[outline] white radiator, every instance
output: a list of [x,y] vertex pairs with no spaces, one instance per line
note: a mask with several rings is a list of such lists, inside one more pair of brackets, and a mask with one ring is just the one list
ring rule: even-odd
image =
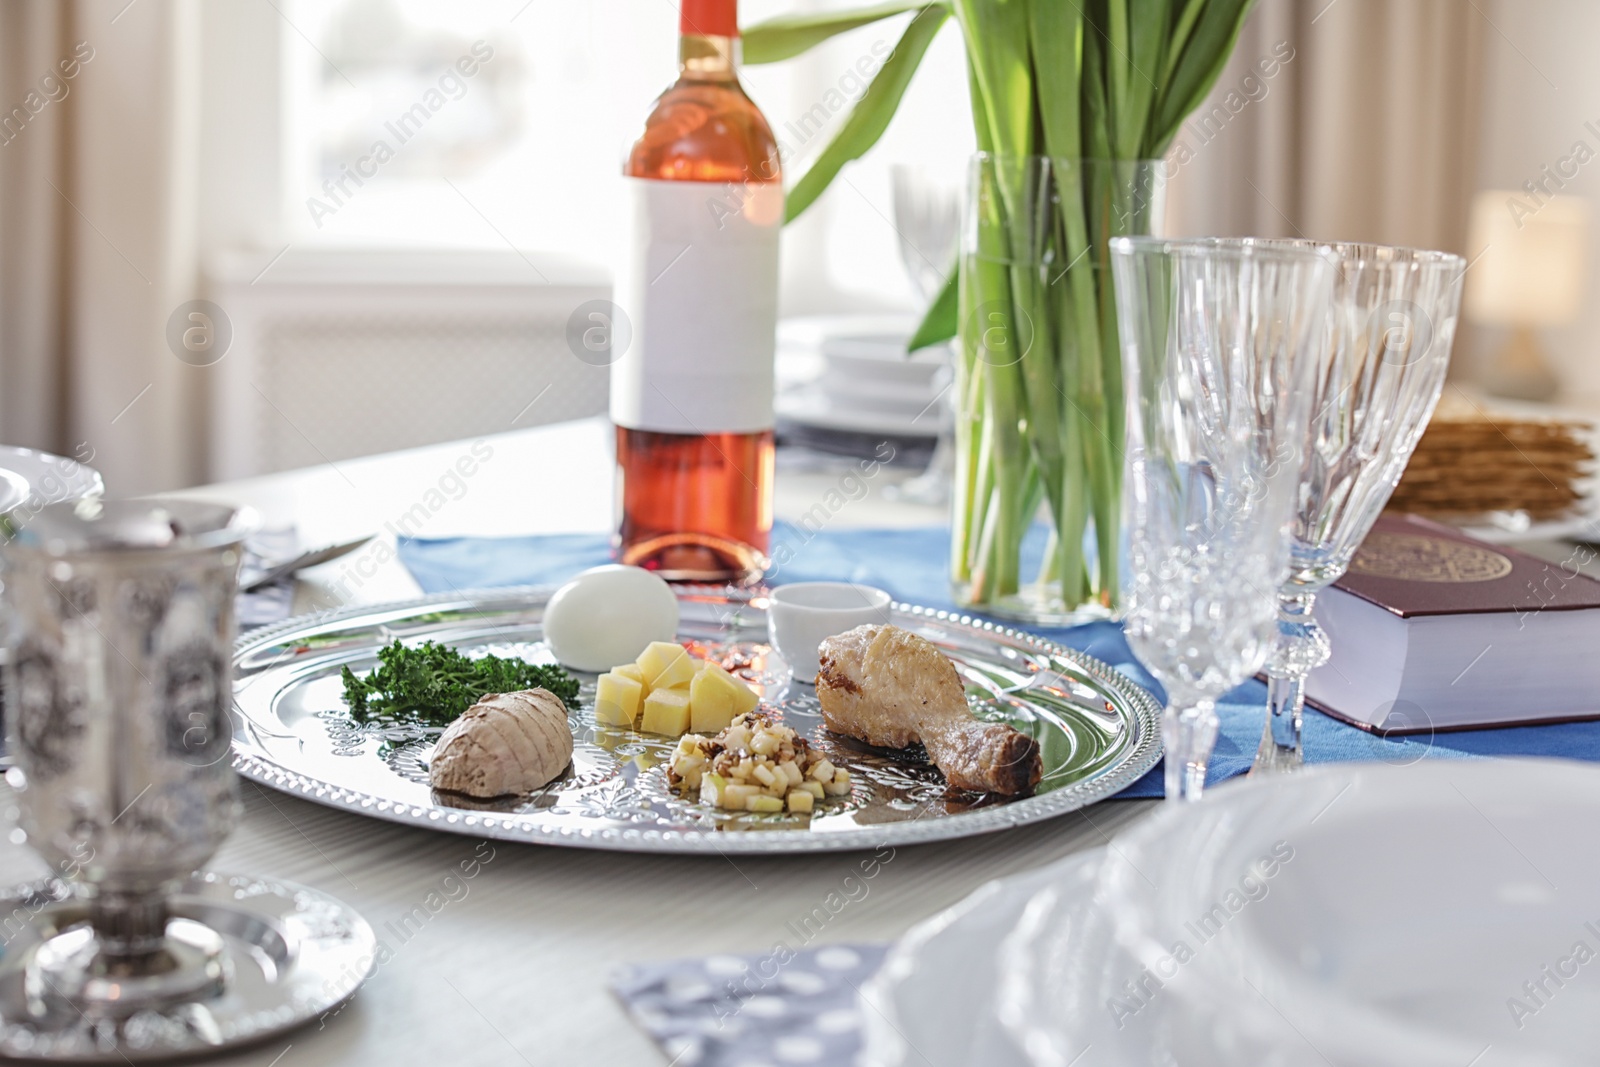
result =
[[289,250],[269,266],[270,256],[230,256],[208,272],[208,298],[220,308],[233,335],[223,358],[203,368],[211,382],[210,477],[224,480],[603,413],[607,405],[608,369],[578,360],[567,344],[568,320],[583,303],[609,296],[605,277],[571,264],[490,252],[389,253]]

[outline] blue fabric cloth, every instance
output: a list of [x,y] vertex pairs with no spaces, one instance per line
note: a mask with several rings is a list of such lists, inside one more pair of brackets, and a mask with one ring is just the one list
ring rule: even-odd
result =
[[[782,524],[774,531],[772,584],[817,580],[846,580],[883,588],[901,601],[953,609],[947,589],[948,528],[812,530]],[[543,535],[507,538],[412,539],[400,543],[400,557],[426,592],[441,592],[487,586],[559,584],[583,569],[610,561],[609,539],[602,535]],[[1373,736],[1307,708],[1303,738],[1306,760],[1312,763],[1360,760],[1408,764],[1421,759],[1505,756],[1551,756],[1600,761],[1600,723],[1574,723],[1420,735],[1390,739]],[[1208,785],[1245,773],[1251,765],[1264,723],[1265,685],[1251,680],[1219,702],[1220,734],[1208,772]],[[1033,629],[1037,633],[1099,658],[1160,695],[1159,688],[1133,657],[1117,624],[1101,622],[1065,629]],[[1118,797],[1159,797],[1164,793],[1160,765]]]
[[786,940],[810,937],[792,924],[772,952],[755,955],[725,955],[620,966],[611,974],[611,986],[634,1020],[656,1043],[676,1067],[729,1067],[773,1063],[854,1064],[862,1045],[862,1019],[856,991],[882,967],[889,945],[859,944],[790,949]]

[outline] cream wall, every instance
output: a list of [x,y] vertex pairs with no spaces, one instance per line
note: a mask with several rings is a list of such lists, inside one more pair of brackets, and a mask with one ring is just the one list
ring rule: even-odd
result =
[[[1600,134],[1584,127],[1590,121],[1600,130],[1600,62],[1596,61],[1594,46],[1600,39],[1600,4],[1592,0],[1480,0],[1482,13],[1493,25],[1486,41],[1483,131],[1477,163],[1477,187],[1516,189],[1540,175],[1541,167],[1568,155],[1580,138],[1600,157]],[[1579,320],[1571,326],[1544,331],[1543,338],[1555,369],[1565,382],[1569,401],[1600,409],[1600,224],[1597,220],[1590,235],[1589,297]],[[1582,167],[1560,192],[1589,198],[1600,221],[1600,158]],[[1483,358],[1503,341],[1502,330],[1476,329],[1471,349],[1457,356]]]

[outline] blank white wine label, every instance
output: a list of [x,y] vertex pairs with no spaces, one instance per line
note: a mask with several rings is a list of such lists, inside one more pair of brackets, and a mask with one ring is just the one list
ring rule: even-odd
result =
[[677,433],[745,433],[772,429],[779,234],[784,210],[780,183],[717,183],[625,178],[626,233],[612,300],[632,325],[629,343],[612,364],[610,410],[614,423],[632,429]]

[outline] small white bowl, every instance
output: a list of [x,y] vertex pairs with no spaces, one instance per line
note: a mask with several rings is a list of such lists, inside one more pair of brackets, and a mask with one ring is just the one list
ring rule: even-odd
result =
[[890,621],[891,599],[888,593],[873,587],[842,582],[803,582],[779,586],[769,595],[768,628],[771,643],[790,667],[796,681],[812,685],[819,670],[818,647],[824,639],[866,624],[886,624]]

